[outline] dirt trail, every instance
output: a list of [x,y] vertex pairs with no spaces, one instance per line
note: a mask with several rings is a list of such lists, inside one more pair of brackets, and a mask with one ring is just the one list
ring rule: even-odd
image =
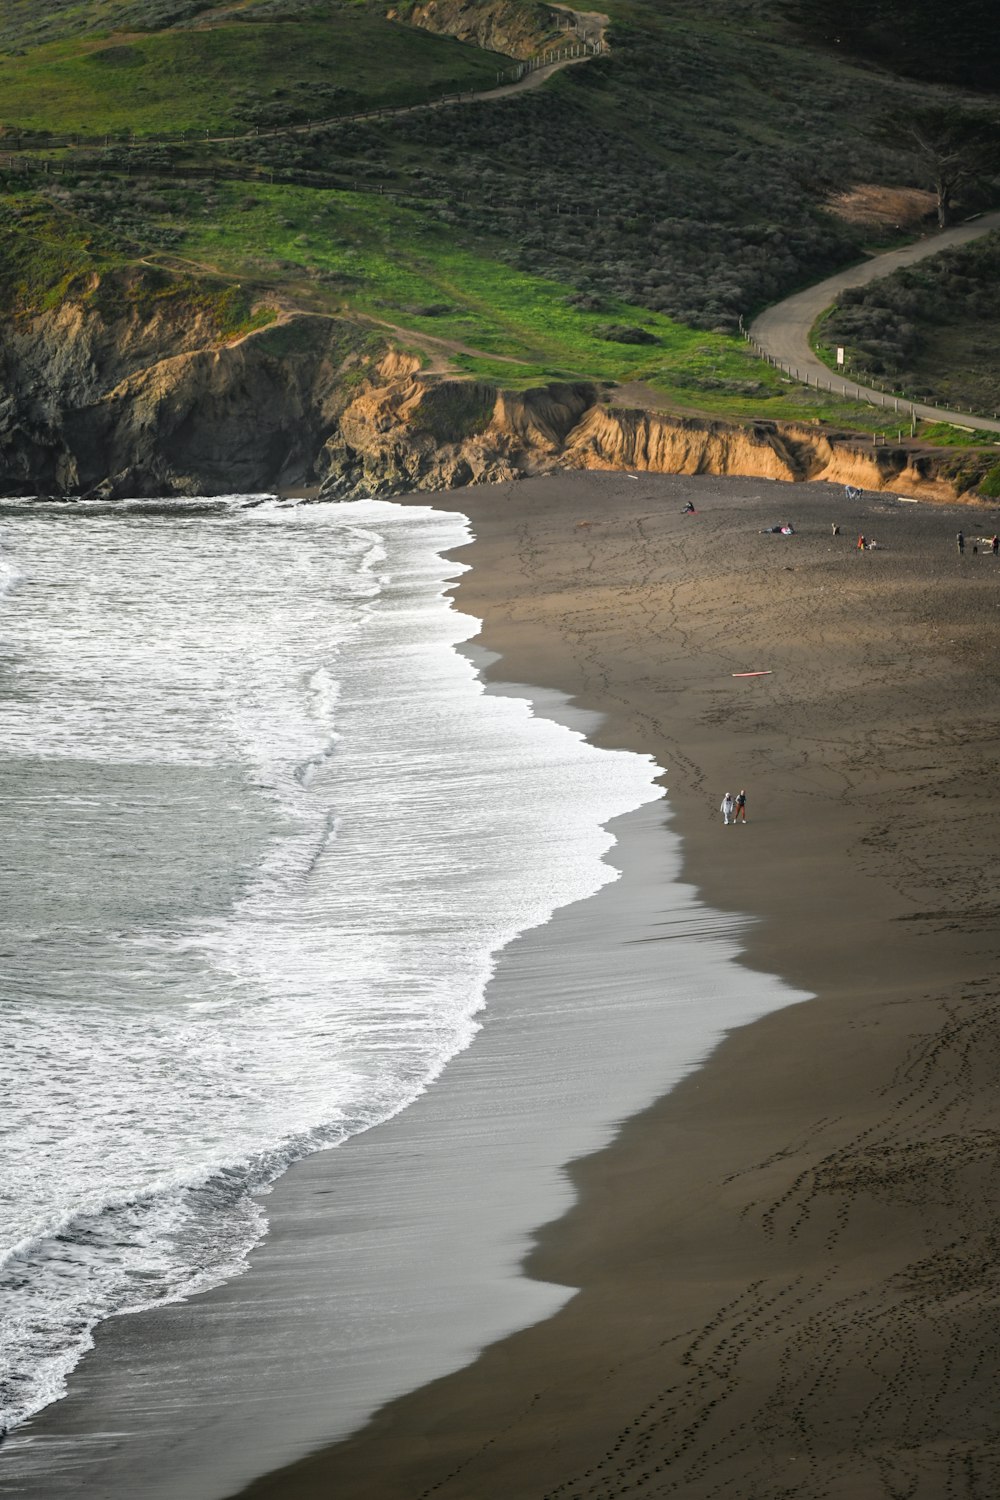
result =
[[346,117],[341,116],[263,131],[249,131],[240,136],[207,137],[208,144],[221,144],[262,135],[275,136],[305,133],[326,125],[341,123],[347,118],[352,122],[391,118],[483,101],[492,101],[539,87],[553,75],[566,68],[590,61],[609,49],[604,35],[611,19],[604,13],[593,11],[582,12],[565,5],[553,7],[577,18],[588,40],[586,44],[567,42],[565,46],[586,45],[593,49],[576,56],[565,56],[540,66],[525,65],[529,70],[518,80],[484,90],[462,92],[425,103],[406,106],[376,108]]
[[[566,68],[590,61],[609,50],[604,34],[611,20],[606,14],[594,11],[577,11],[568,6],[554,7],[577,18],[586,41],[566,41],[563,47],[552,49],[559,54],[551,62],[514,64],[528,69],[519,79],[484,90],[469,90],[415,105],[377,107],[357,114],[333,116],[304,123],[204,137],[200,145],[226,145],[241,140],[303,134],[325,126],[392,118],[483,101],[492,101],[540,87],[553,75]],[[3,153],[12,162],[15,156],[26,156],[37,150],[46,151],[52,148],[52,139],[40,145],[24,144],[15,152]],[[149,136],[142,139],[141,145],[152,147],[177,143],[177,137]],[[70,147],[66,155],[91,151],[93,146]],[[132,40],[131,34],[115,33],[114,40]],[[577,47],[586,49],[575,55],[560,55]],[[210,23],[193,28],[197,30],[214,30]]]
[[[972,241],[1000,227],[1000,212],[994,212],[899,249],[876,256],[861,264],[829,278],[773,306],[755,319],[749,330],[750,340],[766,355],[800,379],[822,383],[836,394],[893,409],[897,398],[834,374],[812,351],[808,338],[817,318],[831,305],[842,290],[863,286],[946,249]],[[950,422],[969,428],[1000,433],[1000,420],[898,398],[898,408],[903,418],[908,419],[910,412],[925,420]]]
[[[387,320],[351,309],[347,315],[354,321],[362,321],[394,333],[411,345],[422,349],[429,357],[422,369],[422,374],[455,376],[457,372],[451,356],[462,355],[514,365],[523,363],[514,357],[483,350],[458,341],[410,329]],[[332,311],[320,311],[299,305],[289,298],[275,295],[261,298],[275,309],[276,320],[262,328],[251,330],[227,342],[230,347],[287,322],[293,317],[335,318],[338,314]],[[244,278],[238,273],[228,271],[212,263],[172,254],[158,256],[143,256],[138,263],[152,267],[174,270],[190,268],[237,284]]]
[[394,333],[411,344],[424,349],[430,356],[430,363],[423,367],[421,374],[456,375],[455,365],[448,356],[457,354],[515,365],[523,362],[513,357],[482,350],[455,340],[415,331],[368,314],[351,312],[352,319],[365,321]]

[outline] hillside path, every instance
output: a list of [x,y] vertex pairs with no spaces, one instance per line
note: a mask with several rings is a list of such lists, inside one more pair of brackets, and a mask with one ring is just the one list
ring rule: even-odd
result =
[[[601,12],[575,10],[565,4],[556,8],[577,18],[585,44],[568,39],[562,47],[552,49],[541,56],[550,56],[552,50],[558,54],[554,61],[529,60],[524,63],[525,71],[519,79],[483,90],[468,90],[418,104],[375,108],[350,115],[244,132],[240,135],[207,136],[207,144],[221,144],[236,140],[308,133],[324,126],[391,118],[453,107],[481,101],[493,101],[540,87],[553,75],[566,68],[590,61],[607,51],[605,32],[611,18]],[[560,55],[577,45],[584,45],[591,49],[576,55]]]
[[[578,11],[567,5],[554,7],[577,19],[577,34],[535,58],[513,63],[501,73],[523,68],[522,77],[486,89],[458,92],[417,104],[374,107],[347,115],[339,115],[303,122],[205,136],[200,145],[226,145],[237,141],[306,134],[323,127],[386,119],[499,99],[537,88],[563,69],[593,60],[609,50],[605,34],[611,19],[604,12]],[[11,169],[18,158],[25,158],[36,152],[49,152],[55,146],[69,144],[68,156],[93,150],[93,143],[80,146],[77,141],[49,136],[42,142],[19,145],[17,150],[0,152],[0,160]],[[178,144],[183,138],[166,135],[148,135],[133,143],[151,147]],[[110,33],[116,40],[127,34]],[[195,30],[213,30],[210,25]]]
[[[833,276],[782,301],[759,315],[749,328],[750,338],[760,349],[799,378],[828,385],[833,393],[865,401],[891,408],[897,398],[841,377],[820,361],[809,345],[809,334],[817,318],[831,305],[842,290],[863,286],[942,251],[972,241],[1000,227],[1000,210],[980,217],[904,247],[872,257],[868,261]],[[909,416],[910,410],[921,419],[950,422],[966,428],[1000,432],[1000,420],[898,398],[900,415]]]

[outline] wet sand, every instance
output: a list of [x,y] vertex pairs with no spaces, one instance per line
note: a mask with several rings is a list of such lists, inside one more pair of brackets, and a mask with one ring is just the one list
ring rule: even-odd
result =
[[[652,1496],[935,1499],[1000,1493],[997,1182],[1000,1142],[996,791],[1000,564],[970,546],[1000,524],[990,510],[907,504],[879,495],[848,505],[838,489],[735,480],[572,474],[458,496],[477,533],[458,606],[485,618],[482,643],[501,654],[498,676],[564,690],[604,717],[594,741],[646,752],[668,768],[669,799],[684,846],[684,872],[714,909],[757,916],[741,962],[817,996],[732,1031],[707,1063],[572,1169],[578,1202],[541,1234],[527,1264],[532,1277],[581,1290],[554,1315],[486,1349],[474,1363],[386,1406],[359,1434],[250,1485],[252,1500],[381,1500]],[[723,829],[718,803],[745,785],[749,825]],[[878,537],[879,551],[857,553],[857,531]],[[762,528],[788,519],[796,536],[763,535]],[[953,542],[960,525],[970,541],[963,558]]]

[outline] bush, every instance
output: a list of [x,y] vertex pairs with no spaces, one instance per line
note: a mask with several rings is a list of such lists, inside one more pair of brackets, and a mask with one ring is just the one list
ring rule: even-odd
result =
[[976,486],[978,494],[986,498],[1000,498],[1000,463],[990,468]]
[[823,337],[827,346],[844,345],[849,351],[854,369],[861,375],[878,376],[910,396],[990,412],[1000,404],[1000,389],[994,372],[996,343],[982,337],[992,329],[1000,332],[996,290],[1000,277],[1000,234],[993,234],[975,243],[947,251],[866,287],[843,293],[825,323]]
[[649,330],[636,326],[617,324],[608,324],[600,326],[597,330],[597,336],[605,341],[631,345],[654,345],[660,342]]

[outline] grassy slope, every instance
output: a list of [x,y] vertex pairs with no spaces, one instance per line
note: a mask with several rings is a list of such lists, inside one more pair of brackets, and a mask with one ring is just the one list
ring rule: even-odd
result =
[[[612,0],[615,54],[567,72],[541,91],[494,103],[198,150],[163,171],[123,176],[91,168],[34,187],[12,180],[6,201],[7,257],[22,306],[53,296],[85,264],[123,264],[144,253],[174,256],[316,308],[348,309],[481,352],[451,356],[460,370],[517,385],[552,377],[645,382],[676,408],[736,417],[824,418],[845,425],[891,430],[873,410],[825,400],[750,359],[741,341],[724,333],[736,316],[858,253],[858,246],[817,208],[822,194],[877,169],[885,180],[905,180],[906,165],[878,145],[871,123],[891,82],[791,43],[768,0]],[[412,100],[413,75],[494,80],[495,56],[392,24],[364,6],[260,0],[234,17],[193,0],[177,0],[175,28],[138,34],[170,0],[94,1],[48,11],[43,25],[19,0],[0,0],[0,42],[25,48],[0,66],[7,117],[15,78],[24,90],[13,124],[99,129],[200,130],[253,120],[269,99],[295,119],[318,103],[343,104],[340,88],[390,103]],[[609,323],[642,325],[657,342],[636,346],[600,336]],[[332,174],[360,189],[331,190],[301,185],[309,172]],[[224,180],[228,169],[263,177],[252,184]],[[219,181],[205,185],[191,170],[210,164]],[[94,33],[112,24],[133,28],[126,38]]]
[[[255,187],[251,196],[241,189],[212,189],[206,196],[207,216],[185,235],[185,253],[240,275],[279,281],[295,264],[304,268],[309,296],[321,305],[347,307],[419,334],[473,348],[485,357],[456,353],[453,362],[469,374],[517,387],[552,379],[588,378],[600,381],[644,382],[682,409],[740,418],[826,419],[889,430],[869,407],[832,401],[794,383],[752,357],[743,340],[690,328],[658,314],[607,300],[596,310],[570,304],[564,285],[520,271],[456,242],[450,225],[381,198],[349,193],[320,195],[296,188]],[[653,344],[627,345],[601,336],[613,324],[639,325],[656,339]],[[184,217],[196,218],[189,200]]]
[[314,13],[294,22],[253,20],[253,10],[196,27],[146,35],[135,33],[72,37],[0,59],[0,108],[6,129],[99,135],[133,133],[138,137],[194,131],[230,132],[268,121],[267,105],[287,119],[343,112],[369,104],[421,102],[442,92],[490,86],[506,60],[395,24],[368,9],[315,6]]

